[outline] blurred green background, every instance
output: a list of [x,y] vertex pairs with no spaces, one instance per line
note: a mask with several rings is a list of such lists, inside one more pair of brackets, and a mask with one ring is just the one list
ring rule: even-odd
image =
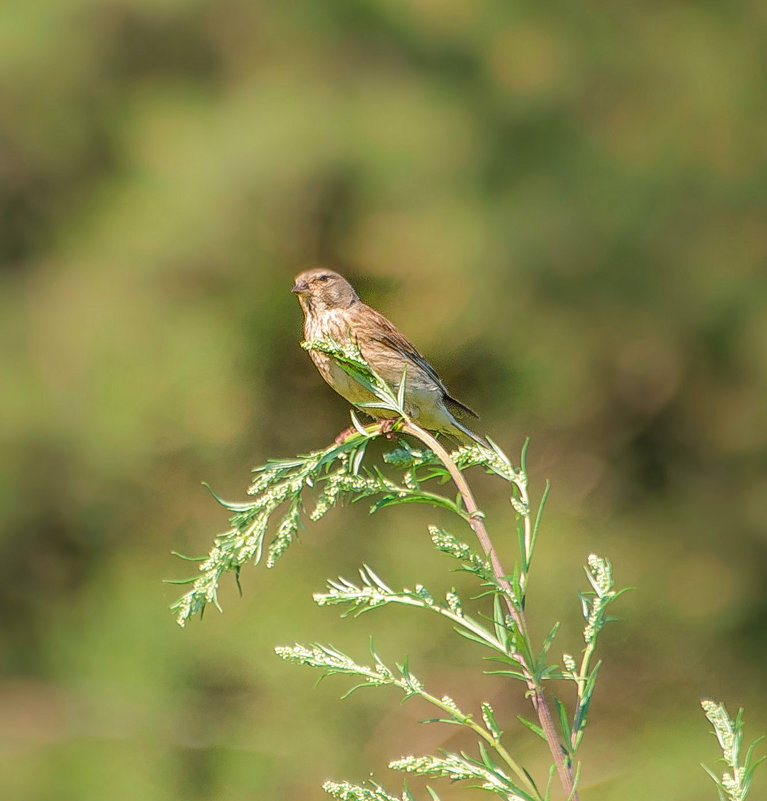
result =
[[[452,0],[255,3],[248,0],[13,0],[0,4],[0,599],[0,788],[3,798],[36,801],[323,798],[322,779],[375,777],[397,793],[402,778],[385,770],[390,757],[471,746],[451,729],[416,724],[432,711],[382,690],[337,701],[349,684],[285,664],[271,650],[278,643],[328,641],[363,659],[371,630],[383,658],[403,658],[435,694],[449,693],[467,708],[491,699],[522,761],[541,777],[545,755],[514,719],[527,710],[516,685],[480,675],[477,649],[415,613],[386,612],[351,622],[312,605],[311,592],[366,562],[391,584],[448,589],[447,562],[430,550],[425,525],[445,519],[432,509],[343,510],[312,526],[276,567],[243,570],[244,598],[227,582],[223,608],[181,631],[167,609],[180,590],[160,582],[190,573],[170,552],[205,553],[227,517],[199,485],[205,479],[225,498],[240,499],[256,464],[323,446],[348,422],[347,405],[324,385],[299,345],[301,313],[290,289],[293,274],[320,261],[342,271],[425,352],[457,396],[482,413],[482,427],[516,458],[527,435],[534,494],[554,482],[532,578],[531,625],[541,635],[555,618],[564,621],[555,652],[579,649],[581,565],[590,551],[611,557],[619,584],[637,588],[619,603],[622,620],[604,633],[601,655],[606,659],[584,746],[583,799],[714,799],[714,789],[698,765],[718,755],[697,702],[705,694],[746,709],[747,734],[767,731],[767,102],[767,6],[763,3],[512,3]],[[498,537],[512,521],[501,487],[477,475],[479,497]],[[443,799],[478,798],[478,794],[446,786]],[[753,786],[755,800],[767,794],[767,769]]]

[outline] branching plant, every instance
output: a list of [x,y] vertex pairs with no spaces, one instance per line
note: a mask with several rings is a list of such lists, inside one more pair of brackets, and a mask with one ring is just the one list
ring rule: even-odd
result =
[[[255,470],[250,502],[234,504],[215,498],[231,512],[230,529],[217,537],[208,557],[201,561],[198,575],[185,581],[192,588],[171,607],[180,626],[211,604],[220,609],[217,593],[223,574],[233,572],[237,581],[243,564],[260,561],[265,550],[267,567],[272,567],[291,544],[304,521],[317,521],[334,505],[366,499],[372,500],[371,512],[394,504],[423,503],[448,509],[475,533],[479,552],[461,537],[433,525],[428,529],[434,547],[477,580],[479,590],[468,603],[452,589],[439,599],[423,586],[395,589],[365,564],[356,579],[336,578],[313,599],[321,606],[336,605],[355,616],[396,603],[449,619],[457,633],[482,647],[499,668],[490,672],[519,681],[532,707],[532,719],[519,719],[546,744],[552,762],[547,776],[535,778],[510,753],[491,704],[484,702],[477,713],[463,709],[452,698],[429,691],[412,671],[405,656],[400,664],[386,665],[370,644],[370,659],[363,665],[331,646],[298,644],[275,649],[282,658],[330,673],[353,676],[358,687],[393,686],[406,698],[419,697],[439,712],[431,723],[449,723],[470,730],[477,739],[477,752],[402,757],[390,763],[392,770],[463,782],[511,801],[548,801],[555,774],[568,801],[577,801],[580,772],[579,752],[601,663],[594,661],[598,636],[610,618],[607,608],[626,590],[615,590],[609,560],[592,554],[585,567],[588,586],[579,596],[584,622],[582,652],[578,658],[566,653],[557,661],[550,656],[559,624],[553,625],[544,641],[536,644],[528,631],[526,599],[532,561],[548,486],[536,508],[530,504],[524,449],[517,468],[491,439],[487,448],[473,443],[448,452],[440,441],[409,418],[404,408],[405,374],[398,388],[389,387],[365,362],[356,346],[321,340],[303,344],[330,355],[377,399],[367,406],[392,418],[365,426],[352,414],[354,429],[339,442],[295,459],[272,461]],[[479,467],[507,482],[516,519],[517,560],[509,572],[503,567],[464,473],[471,467]],[[361,785],[327,781],[323,789],[333,797],[350,801],[396,801],[376,783]],[[371,440],[386,436],[393,443],[380,464],[371,464],[365,453]],[[553,679],[571,687],[569,701],[548,691]],[[399,798],[414,799],[407,787]],[[432,799],[440,798],[434,789],[428,788]],[[452,483],[458,494],[444,490]]]
[[764,736],[758,738],[750,745],[742,762],[740,752],[743,736],[743,709],[740,708],[734,721],[729,716],[724,705],[709,699],[703,699],[701,705],[722,750],[722,760],[729,769],[720,777],[704,765],[702,766],[716,784],[720,801],[745,801],[756,768],[766,757],[754,759],[754,751],[759,742],[763,740]]

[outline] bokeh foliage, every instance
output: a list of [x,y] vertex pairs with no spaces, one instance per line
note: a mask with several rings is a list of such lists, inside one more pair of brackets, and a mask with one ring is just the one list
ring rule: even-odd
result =
[[[338,708],[332,686],[314,690],[272,656],[275,642],[312,639],[319,628],[341,647],[359,639],[309,602],[325,580],[366,562],[404,585],[437,573],[423,527],[434,511],[414,509],[368,519],[362,508],[328,516],[274,571],[243,572],[245,599],[181,633],[165,609],[175,592],[159,583],[179,568],[168,551],[201,552],[224,521],[198,484],[207,479],[224,498],[239,498],[253,464],[326,445],[348,420],[344,403],[323,386],[300,347],[300,313],[288,290],[293,273],[320,260],[342,270],[427,353],[456,394],[482,413],[482,426],[511,453],[530,435],[532,483],[551,477],[553,488],[537,558],[551,591],[535,601],[578,637],[578,613],[560,590],[577,587],[583,555],[609,554],[622,583],[638,587],[604,646],[606,664],[588,743],[604,772],[584,777],[584,797],[699,799],[709,790],[697,762],[714,758],[697,703],[706,694],[745,708],[752,732],[767,729],[763,665],[767,643],[767,120],[764,3],[511,3],[452,0],[256,3],[239,0],[13,0],[0,4],[0,344],[4,374],[0,408],[1,784],[4,796],[29,799],[170,798],[320,798],[320,780],[384,764],[392,752],[434,747],[398,741],[402,722],[420,714],[370,701]],[[488,694],[461,684],[472,654],[447,652],[437,628],[432,641],[410,632],[410,664],[443,663],[430,682],[466,705]],[[396,632],[382,621],[375,642],[384,655]],[[504,501],[489,482],[479,494],[489,511]]]

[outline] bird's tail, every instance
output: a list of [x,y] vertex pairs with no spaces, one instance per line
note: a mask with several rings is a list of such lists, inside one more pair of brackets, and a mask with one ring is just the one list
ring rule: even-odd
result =
[[446,406],[453,416],[462,417],[469,416],[479,420],[479,415],[469,407],[454,398],[448,394],[445,394],[443,401]]
[[476,419],[480,418],[472,409],[449,395],[446,394],[443,400],[444,404],[448,411],[454,427],[461,434],[459,435],[454,431],[449,432],[465,445],[469,441],[473,441],[484,447],[489,448],[489,444],[482,438],[477,435],[459,421],[459,418],[470,416]]
[[460,435],[452,431],[450,433],[465,444],[467,439],[472,441],[486,448],[491,448],[488,442],[473,432],[454,417],[453,421],[453,425]]

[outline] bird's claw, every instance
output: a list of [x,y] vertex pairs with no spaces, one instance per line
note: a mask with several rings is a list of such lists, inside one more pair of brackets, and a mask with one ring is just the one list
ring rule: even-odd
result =
[[391,440],[395,438],[395,434],[397,431],[399,422],[398,418],[388,418],[381,421],[379,425],[379,430],[387,439]]
[[[398,430],[399,418],[387,418],[382,420],[378,424],[378,431],[388,439],[394,439]],[[361,432],[354,425],[343,430],[336,436],[334,441],[336,445],[341,445],[345,442],[352,436]]]

